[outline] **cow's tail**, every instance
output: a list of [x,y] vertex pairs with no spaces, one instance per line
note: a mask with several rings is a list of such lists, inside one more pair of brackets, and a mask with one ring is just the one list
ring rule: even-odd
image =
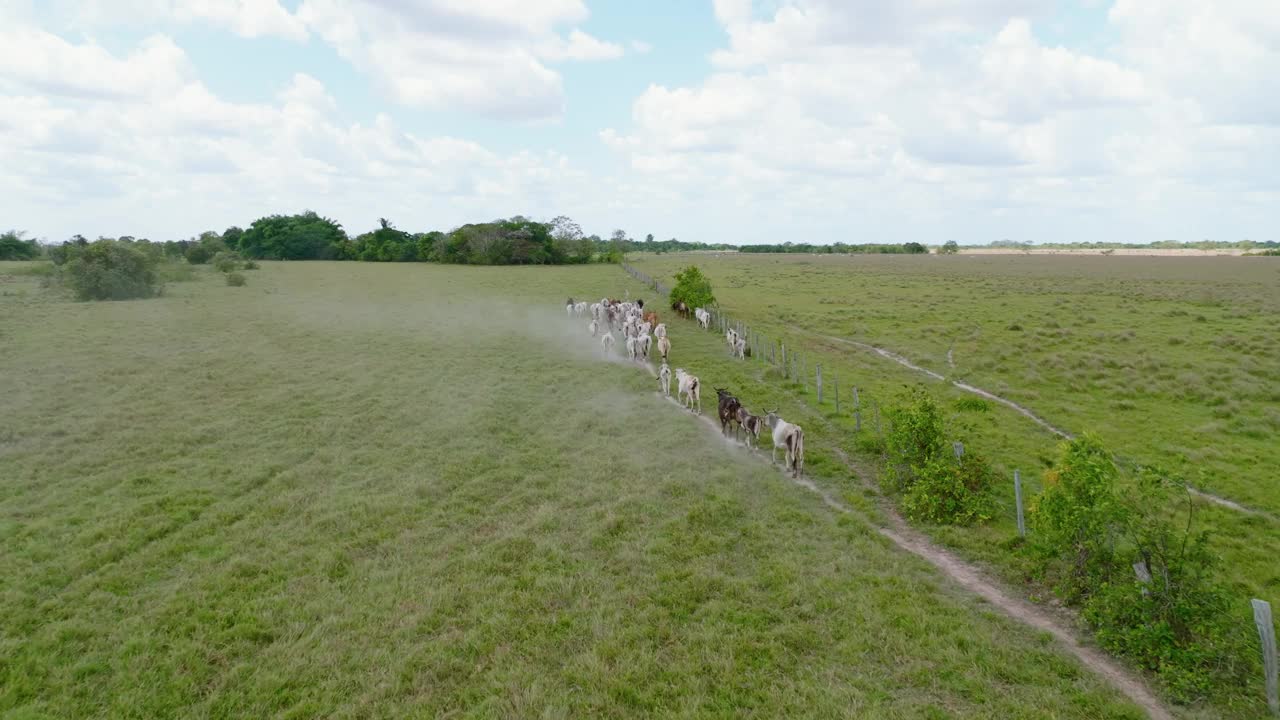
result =
[[795,456],[795,473],[798,478],[803,468],[804,460],[804,432],[798,425],[796,429]]

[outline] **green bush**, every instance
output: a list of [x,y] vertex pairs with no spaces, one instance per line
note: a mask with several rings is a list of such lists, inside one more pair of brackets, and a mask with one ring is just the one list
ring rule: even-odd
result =
[[10,230],[0,234],[0,260],[30,260],[40,256],[40,247],[37,241],[24,239],[25,232],[14,230]]
[[689,266],[675,275],[676,282],[668,297],[673,306],[679,302],[683,302],[691,310],[698,307],[707,308],[713,307],[716,302],[709,279],[695,266]]
[[105,239],[81,246],[72,246],[64,270],[66,282],[79,300],[118,300],[151,297],[159,293],[160,285],[155,270],[156,261],[154,256],[128,243]]
[[208,264],[214,255],[214,250],[207,245],[202,243],[190,245],[185,252],[185,258],[192,264]]
[[940,406],[923,386],[915,386],[900,397],[897,404],[886,408],[889,429],[884,446],[885,460],[881,479],[889,490],[901,494],[903,511],[912,518],[940,524],[969,524],[989,519],[990,497],[993,475],[985,459],[971,451],[956,459],[948,439],[948,431]]
[[1111,580],[1115,567],[1114,550],[1123,515],[1115,491],[1118,470],[1110,455],[1094,435],[1086,434],[1061,444],[1058,463],[1044,474],[1044,490],[1032,504],[1030,510],[1032,550],[1037,557],[1042,574],[1071,602],[1088,595],[1089,590]]
[[948,240],[939,249],[939,254],[955,254],[959,253],[959,246],[957,242],[953,240]]
[[242,261],[238,254],[230,251],[224,251],[216,254],[212,260],[213,267],[220,272],[227,273],[235,271],[241,267]]
[[990,490],[993,483],[993,474],[985,460],[972,452],[966,452],[959,460],[943,455],[931,458],[922,465],[914,467],[914,477],[903,494],[902,505],[905,512],[911,518],[939,524],[971,524],[990,520]]
[[[1046,474],[1046,489],[1031,506],[1030,548],[1038,569],[1069,602],[1079,605],[1102,646],[1157,674],[1174,699],[1188,703],[1229,684],[1242,685],[1248,674],[1250,627],[1243,617],[1233,617],[1229,593],[1215,578],[1216,559],[1209,550],[1207,533],[1195,530],[1195,505],[1184,484],[1155,469],[1142,469],[1131,477],[1123,476],[1097,437],[1086,435],[1062,444],[1057,465]],[[1134,565],[1144,562],[1151,580],[1139,581]]]
[[246,286],[247,281],[244,275],[239,272],[231,272],[225,275],[226,284],[229,286],[237,287]]
[[243,270],[255,270],[260,268],[259,264],[255,261],[250,259],[243,262]]

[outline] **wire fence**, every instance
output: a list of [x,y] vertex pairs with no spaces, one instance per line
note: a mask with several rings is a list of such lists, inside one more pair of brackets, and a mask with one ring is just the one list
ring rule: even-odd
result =
[[[797,350],[794,341],[789,349],[784,339],[766,335],[716,309],[707,309],[710,315],[709,328],[726,335],[732,328],[746,343],[745,360],[765,364],[779,372],[784,379],[798,383],[807,395],[812,380],[819,412],[828,404],[834,404],[834,417],[853,417],[856,434],[863,430],[863,399],[868,400],[876,434],[883,440],[879,404],[854,385],[847,386],[853,405],[848,415],[842,414],[839,378],[833,373],[828,378],[830,394],[824,394],[824,381],[821,363],[815,363],[810,367],[808,359]],[[1252,599],[1263,658],[1266,692],[1269,709],[1276,717],[1280,717],[1280,673],[1270,605],[1263,600]],[[1028,532],[1024,515],[1024,496],[1020,472],[1014,469],[1014,512],[1018,535],[1025,538]],[[670,296],[670,288],[646,274],[623,262],[622,267],[630,275],[664,297]],[[958,459],[964,452],[963,444],[955,443],[953,449]],[[1142,582],[1145,569],[1135,566],[1138,579]]]

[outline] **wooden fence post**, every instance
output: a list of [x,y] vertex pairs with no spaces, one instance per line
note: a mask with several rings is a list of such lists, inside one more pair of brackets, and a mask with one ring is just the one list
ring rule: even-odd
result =
[[815,366],[816,378],[816,384],[817,402],[819,406],[822,404],[822,394],[823,388],[821,368],[820,363]]
[[838,380],[838,376],[833,374],[833,392],[836,414],[840,415],[840,398]]
[[1014,478],[1016,513],[1017,525],[1019,536],[1025,538],[1026,533],[1025,528],[1020,474],[1019,470],[1015,469]]
[[1255,598],[1251,601],[1253,609],[1255,623],[1260,636],[1260,641],[1264,663],[1265,682],[1269,708],[1273,715],[1280,716],[1280,680],[1278,680],[1277,649],[1271,607],[1267,601]]
[[784,378],[789,378],[789,371],[788,358],[785,345],[784,343],[780,343],[783,370]]
[[853,392],[854,400],[855,426],[855,430],[860,433],[862,424],[860,406],[860,398],[858,388],[854,385]]
[[953,442],[953,451],[957,460],[961,459],[964,453],[964,447],[962,442]]

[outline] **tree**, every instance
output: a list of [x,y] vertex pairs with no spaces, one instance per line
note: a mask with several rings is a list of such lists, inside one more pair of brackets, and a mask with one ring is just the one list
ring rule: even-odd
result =
[[340,224],[330,219],[322,217],[310,210],[300,214],[291,216],[273,215],[257,219],[239,238],[240,252],[250,258],[295,260],[312,259],[333,259],[342,255],[347,238]]
[[943,244],[939,251],[940,254],[955,254],[959,253],[959,247],[957,242],[953,240],[949,240]]
[[38,243],[34,240],[24,240],[25,232],[14,230],[10,230],[0,234],[0,260],[29,260],[38,256],[40,251]]
[[712,307],[716,302],[709,279],[695,266],[689,266],[675,275],[676,282],[670,293],[670,301],[673,305],[682,301],[689,309],[700,307],[707,308]]
[[654,242],[654,237],[652,233],[646,235],[645,241],[646,245],[650,245],[651,246]]
[[130,243],[105,239],[89,244],[71,246],[65,268],[68,283],[79,300],[118,300],[150,297],[159,293],[159,283],[154,270],[156,257]]

